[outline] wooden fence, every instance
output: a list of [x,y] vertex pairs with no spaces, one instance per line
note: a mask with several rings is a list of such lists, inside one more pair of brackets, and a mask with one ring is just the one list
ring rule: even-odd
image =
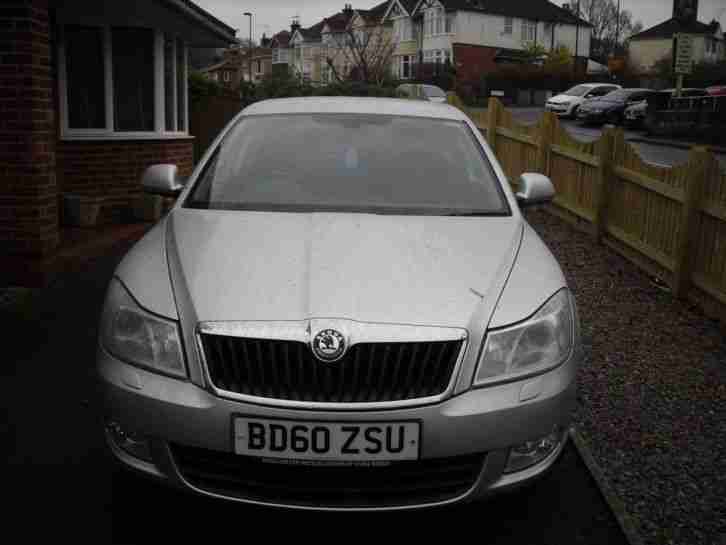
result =
[[235,115],[241,111],[244,105],[240,98],[221,95],[207,97],[191,105],[189,117],[190,133],[195,137],[194,152],[194,163],[196,164],[219,133]]
[[[596,239],[622,255],[650,274],[664,280],[676,296],[696,302],[710,316],[721,319],[722,326],[726,325],[726,176],[715,157],[705,148],[694,147],[686,164],[669,168],[647,164],[625,139],[622,129],[606,128],[598,141],[587,143],[576,140],[562,127],[554,114],[547,113],[533,126],[519,125],[497,99],[490,99],[487,111],[470,111],[470,116],[484,134],[514,186],[522,172],[540,172],[550,177],[558,193],[548,210],[592,234]],[[458,98],[453,95],[449,102],[469,113]]]

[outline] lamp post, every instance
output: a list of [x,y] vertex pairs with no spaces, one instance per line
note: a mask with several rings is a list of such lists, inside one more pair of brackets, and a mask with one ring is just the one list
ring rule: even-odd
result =
[[248,54],[248,62],[249,82],[252,83],[252,61],[251,57],[252,49],[252,13],[246,12],[242,15],[249,17],[249,31]]
[[621,13],[621,0],[618,0],[617,8],[616,33],[615,41],[613,49],[613,56],[617,56],[617,49],[619,41],[620,35]]
[[576,32],[575,49],[573,61],[573,75],[577,78],[577,66],[579,51],[579,37],[580,15],[580,0],[578,0],[576,6]]

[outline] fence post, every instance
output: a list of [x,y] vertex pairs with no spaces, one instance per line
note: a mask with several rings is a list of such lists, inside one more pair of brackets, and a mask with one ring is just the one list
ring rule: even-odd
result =
[[706,147],[693,147],[689,155],[688,166],[688,176],[685,181],[685,196],[679,222],[679,234],[677,242],[672,287],[674,293],[677,297],[684,298],[687,294],[691,279],[692,265],[694,257],[692,253],[697,244],[695,237],[697,233],[697,222],[702,192],[707,180],[712,164],[713,158]]
[[499,113],[500,103],[498,99],[494,97],[489,97],[488,107],[487,140],[490,147],[496,155],[496,130],[499,118]]
[[539,146],[537,154],[537,168],[540,173],[549,176],[548,165],[548,159],[551,147],[554,137],[554,131],[558,122],[555,114],[551,112],[545,112],[540,125]]
[[620,147],[624,145],[624,135],[622,131],[608,125],[602,133],[599,151],[599,164],[596,183],[596,207],[594,221],[597,241],[601,243],[607,232],[608,210],[609,198],[609,187],[613,179],[613,173],[612,166],[614,162],[615,153]]

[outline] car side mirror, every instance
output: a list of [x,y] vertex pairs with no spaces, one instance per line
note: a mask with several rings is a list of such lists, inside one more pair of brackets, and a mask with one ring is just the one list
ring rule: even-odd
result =
[[181,192],[184,187],[186,180],[178,175],[178,165],[170,164],[156,164],[148,167],[143,174],[141,182],[144,191],[153,194],[168,196],[176,196]]
[[552,201],[555,195],[555,189],[550,179],[546,176],[536,173],[523,173],[520,178],[519,185],[519,190],[515,196],[520,207],[524,208],[540,204],[544,204]]

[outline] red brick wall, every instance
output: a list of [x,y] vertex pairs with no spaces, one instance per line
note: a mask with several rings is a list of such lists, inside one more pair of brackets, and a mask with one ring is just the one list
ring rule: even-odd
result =
[[193,167],[193,138],[145,141],[140,140],[126,141],[58,141],[57,146],[57,168],[58,183],[61,193],[70,193],[94,196],[101,196],[105,198],[101,221],[111,221],[121,215],[133,198],[141,194],[140,178],[147,166],[158,163],[172,163],[177,165],[182,175],[190,175]]
[[55,173],[55,139],[54,82],[52,70],[49,9],[47,0],[3,0],[0,4],[0,253],[10,269],[15,261],[28,258],[38,259],[49,255],[58,245],[58,220],[57,189]]
[[456,64],[457,72],[457,78],[461,81],[474,81],[478,80],[484,75],[497,69],[497,64],[493,61],[499,49],[490,47],[464,44],[453,44],[454,60]]

